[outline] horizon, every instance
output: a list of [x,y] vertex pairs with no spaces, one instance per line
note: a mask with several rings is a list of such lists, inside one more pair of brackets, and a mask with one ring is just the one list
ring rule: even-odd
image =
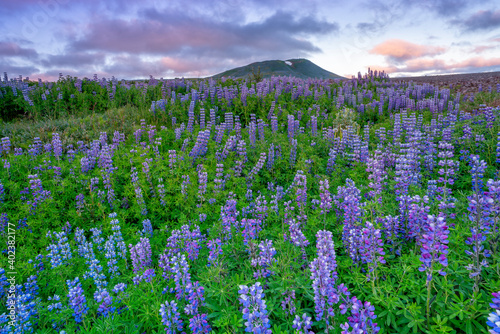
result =
[[260,61],[304,58],[328,71],[347,78],[366,73],[369,68],[387,73],[391,78],[493,72],[500,70],[500,7],[493,1],[469,2],[465,0],[432,0],[416,3],[403,0],[339,3],[334,6],[325,0],[299,1],[275,1],[271,3],[260,1],[226,0],[213,2],[193,1],[187,6],[181,1],[164,2],[148,0],[138,4],[131,0],[90,0],[85,3],[74,3],[67,0],[0,0],[0,33],[0,72],[6,72],[12,77],[28,77],[32,80],[55,81],[61,73],[74,77],[110,77],[145,80],[151,75],[156,78],[202,78]]

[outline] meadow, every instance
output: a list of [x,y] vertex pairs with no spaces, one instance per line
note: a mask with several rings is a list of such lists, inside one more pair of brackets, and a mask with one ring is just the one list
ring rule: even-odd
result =
[[34,82],[20,78],[0,80],[0,229],[3,240],[0,267],[0,333],[295,333],[499,333],[500,323],[500,109],[484,104],[500,98],[500,85],[467,96],[426,83],[392,81],[383,73],[372,72],[347,80],[319,80],[276,77],[261,80],[155,79],[122,82],[115,79],[60,77],[57,82]]

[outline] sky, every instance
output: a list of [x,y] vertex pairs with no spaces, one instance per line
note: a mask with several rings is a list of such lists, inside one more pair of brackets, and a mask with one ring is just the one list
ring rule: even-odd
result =
[[329,1],[325,0],[144,0],[0,0],[0,72],[7,72],[9,77],[28,76],[33,80],[57,80],[59,74],[90,78],[95,74],[101,77],[124,79],[191,77],[205,77],[236,67],[258,61],[306,58],[328,71],[347,77],[367,72],[368,68],[383,70],[392,77],[495,71],[500,71],[500,2],[491,0],[374,0]]

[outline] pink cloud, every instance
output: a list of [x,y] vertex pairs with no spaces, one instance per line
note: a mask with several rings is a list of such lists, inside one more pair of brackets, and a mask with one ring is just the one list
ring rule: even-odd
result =
[[480,45],[473,48],[472,52],[477,53],[481,53],[485,51],[490,49],[494,49],[498,47],[499,46],[494,45],[490,46]]
[[394,60],[399,61],[405,61],[411,59],[418,58],[424,56],[432,56],[437,55],[442,53],[446,50],[444,47],[421,45],[416,44],[402,40],[398,39],[391,39],[377,45],[368,52],[375,54],[386,56]]
[[410,73],[429,71],[433,71],[441,73],[447,71],[461,71],[465,70],[472,71],[479,71],[498,66],[500,66],[500,58],[493,58],[473,57],[462,61],[454,62],[446,62],[440,59],[423,58],[419,59],[412,59],[404,62],[404,66],[397,67],[393,66],[370,66],[371,69],[383,70],[387,73],[403,73],[412,72]]

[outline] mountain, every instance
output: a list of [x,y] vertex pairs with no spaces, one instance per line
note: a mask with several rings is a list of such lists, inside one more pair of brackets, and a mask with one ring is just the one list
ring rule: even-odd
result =
[[285,61],[279,60],[272,60],[252,63],[248,65],[231,69],[215,75],[211,78],[218,79],[222,77],[245,78],[252,78],[252,70],[256,73],[260,70],[260,75],[264,78],[268,78],[272,76],[290,76],[305,79],[309,78],[330,79],[345,79],[345,78],[321,68],[312,62],[306,59],[290,59]]

